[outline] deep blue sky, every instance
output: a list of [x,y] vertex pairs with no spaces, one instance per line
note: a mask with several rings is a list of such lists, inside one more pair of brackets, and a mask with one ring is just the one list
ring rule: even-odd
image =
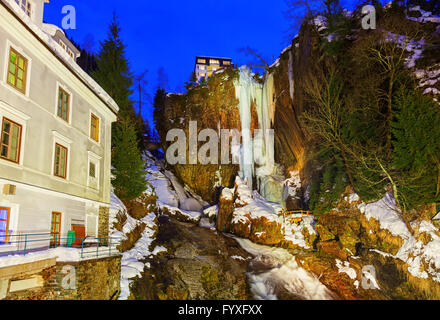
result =
[[[77,21],[76,30],[67,30],[67,34],[81,45],[92,42],[94,51],[99,50],[99,42],[107,38],[108,26],[112,19],[113,12],[116,12],[122,29],[122,38],[127,47],[127,54],[133,73],[139,73],[148,68],[148,93],[153,96],[157,83],[157,70],[162,66],[168,75],[168,92],[182,91],[184,82],[188,80],[193,68],[196,55],[222,56],[232,58],[237,65],[245,64],[251,59],[236,51],[237,49],[248,46],[255,48],[269,60],[276,59],[283,48],[289,44],[287,34],[288,22],[284,15],[286,5],[284,0],[164,0],[160,1],[140,0],[131,1],[111,0],[52,0],[45,7],[45,22],[61,26],[62,17],[61,8],[65,5],[72,5],[76,7]],[[151,106],[144,107],[143,116],[151,120]]]

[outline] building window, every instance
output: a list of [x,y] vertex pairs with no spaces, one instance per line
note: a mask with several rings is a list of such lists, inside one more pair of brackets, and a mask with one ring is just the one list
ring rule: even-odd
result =
[[68,47],[67,52],[69,55],[70,56],[73,58],[74,58],[74,54],[72,50],[69,48]]
[[58,102],[57,111],[57,115],[61,118],[67,122],[69,121],[69,111],[70,95],[66,91],[59,87]]
[[66,47],[65,43],[61,40],[59,40],[59,45],[64,49],[62,50],[66,50],[67,47]]
[[212,65],[215,64],[215,65],[219,65],[220,64],[219,60],[215,59],[210,59],[209,63]]
[[207,75],[204,73],[198,73],[198,77],[201,78],[201,77],[205,77]]
[[205,64],[206,62],[206,60],[204,59],[198,59],[197,62],[200,63]]
[[96,178],[96,167],[95,163],[91,162],[89,164],[89,176],[92,178]]
[[99,142],[99,118],[95,115],[92,112],[91,114],[91,118],[90,133],[90,137],[97,142]]
[[0,245],[3,244],[10,243],[12,231],[10,229],[9,231],[10,217],[10,208],[0,207]]
[[50,246],[52,247],[56,247],[60,245],[61,227],[61,215],[63,215],[59,212],[52,212],[51,224],[51,228],[50,231],[51,237]]
[[223,65],[230,65],[230,61],[223,61]]
[[15,0],[15,1],[26,14],[30,17],[31,17],[31,8],[32,10],[31,4],[29,0]]
[[68,149],[64,147],[57,143],[55,145],[55,149],[54,170],[54,175],[58,177],[66,179],[67,175],[67,163]]
[[22,130],[22,126],[6,118],[3,118],[0,146],[0,157],[4,159],[9,160],[16,163],[19,163],[20,155],[20,150]]
[[199,70],[206,70],[206,66],[204,65],[200,65],[198,66]]
[[26,58],[25,58],[12,48],[10,49],[9,62],[7,81],[9,84],[24,94],[26,90],[26,78],[27,66],[28,62]]

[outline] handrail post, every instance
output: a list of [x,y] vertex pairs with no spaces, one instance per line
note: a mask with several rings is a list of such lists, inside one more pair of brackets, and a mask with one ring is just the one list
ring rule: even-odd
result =
[[98,245],[97,243],[97,248],[96,255],[98,259],[99,256],[99,244],[100,240],[99,242],[100,238],[98,238],[98,243],[97,241]]
[[25,234],[25,238],[24,251],[24,255],[26,255],[27,240],[27,234]]
[[83,255],[84,243],[84,239],[83,237],[82,242],[81,255],[81,259],[83,259]]

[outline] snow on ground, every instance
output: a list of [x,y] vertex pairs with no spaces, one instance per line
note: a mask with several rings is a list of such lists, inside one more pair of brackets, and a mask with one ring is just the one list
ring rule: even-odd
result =
[[[156,217],[154,213],[151,213],[139,220],[133,218],[128,214],[125,206],[119,198],[111,191],[110,224],[110,231],[112,236],[117,236],[126,239],[126,235],[132,231],[136,226],[142,223],[146,223],[146,227],[142,234],[141,238],[137,241],[133,248],[123,253],[122,252],[121,267],[121,277],[120,281],[121,292],[118,300],[126,300],[130,294],[129,288],[130,284],[136,276],[140,277],[145,267],[150,267],[141,261],[162,251],[166,251],[166,249],[162,247],[155,247],[151,253],[150,250],[150,246],[154,239],[155,230],[156,225],[155,220]],[[113,229],[113,222],[116,221],[116,214],[120,212],[125,215],[127,219],[123,227],[123,232]]]
[[[232,223],[245,223],[250,222],[248,216],[254,220],[264,217],[270,222],[277,222],[282,224],[282,219],[279,215],[283,208],[279,204],[270,202],[263,198],[257,191],[253,191],[246,183],[246,182],[237,175],[235,182],[237,189],[236,191],[238,195],[235,204],[239,206],[234,211],[232,218]],[[229,193],[225,188],[223,192]]]
[[400,237],[405,241],[395,256],[393,256],[388,253],[379,253],[402,260],[408,264],[408,270],[413,276],[427,279],[430,275],[434,281],[440,282],[440,241],[439,230],[428,221],[415,221],[411,223],[411,227],[414,231],[418,229],[419,234],[425,232],[430,236],[430,240],[426,245],[422,241],[416,239],[409,231],[401,217],[393,196],[389,193],[382,199],[376,202],[368,204],[363,203],[357,206],[368,220],[373,218],[379,221],[381,229],[388,230],[392,235]]
[[254,256],[256,260],[269,264],[272,268],[265,272],[257,274],[250,272],[248,276],[250,283],[252,293],[255,299],[264,300],[277,300],[277,288],[282,287],[289,292],[304,299],[317,300],[332,299],[332,294],[316,277],[299,266],[296,261],[294,256],[290,254],[287,250],[280,248],[258,245],[249,240],[234,237],[242,248]]
[[[285,240],[289,241],[296,245],[305,249],[310,249],[310,247],[306,244],[303,233],[302,233],[304,229],[308,229],[307,230],[309,234],[316,234],[314,227],[314,216],[302,216],[302,220],[299,224],[293,223],[289,223],[288,221],[284,222],[285,234],[284,236]],[[291,217],[296,216],[292,214]],[[295,215],[297,216],[300,217],[301,215]]]
[[[177,215],[184,216],[189,220],[198,223],[203,216],[202,209],[208,204],[204,201],[188,188],[182,186],[172,172],[165,170],[163,164],[155,159],[151,154],[147,152],[144,157],[147,165],[146,175],[145,176],[149,184],[144,194],[157,196],[156,206],[162,209],[166,209],[170,215]],[[139,220],[133,218],[128,215],[124,205],[112,192],[110,214],[112,227],[118,212],[122,212],[126,215],[127,219],[123,227],[123,231],[112,230],[112,235],[119,236],[123,238],[141,223],[145,223],[146,227],[141,237],[136,243],[133,248],[127,251],[122,254],[121,269],[121,293],[119,299],[124,300],[128,298],[130,294],[129,286],[135,277],[141,277],[144,268],[150,268],[149,263],[143,263],[144,260],[166,250],[163,246],[150,247],[154,240],[155,230],[157,227],[155,220],[156,216],[154,212]],[[206,219],[201,222],[202,226],[211,228],[215,227]],[[216,208],[208,208],[208,213],[213,214]]]
[[[54,248],[40,251],[30,252],[24,255],[20,252],[16,254],[7,255],[7,256],[0,257],[0,268],[11,266],[24,264],[48,259],[55,258],[57,262],[75,262],[87,260],[92,259],[96,259],[96,247],[84,248],[84,255],[85,256],[81,257],[81,248],[57,247],[59,248]],[[106,256],[106,253],[109,252],[113,252],[113,254],[117,252],[116,248],[112,245],[111,251],[109,251],[109,246],[99,246],[99,256],[102,257]]]
[[[282,213],[283,209],[280,204],[269,201],[263,197],[256,191],[252,191],[243,179],[237,176],[235,181],[237,197],[235,201],[236,207],[232,215],[232,223],[237,224],[245,224],[249,223],[249,229],[251,220],[257,220],[264,217],[270,222],[274,222],[280,224],[283,231],[285,240],[306,249],[310,248],[306,243],[302,232],[306,228],[309,234],[316,234],[314,227],[314,217],[291,214],[288,218],[302,218],[301,223],[292,223],[290,219],[284,218]],[[292,173],[292,177],[285,182],[290,185],[292,189],[300,187],[301,183],[298,176]],[[234,190],[226,188],[222,191],[222,199],[233,200]],[[261,235],[255,234],[260,237]]]
[[420,6],[410,7],[409,10],[411,12],[419,12],[421,16],[419,17],[411,17],[407,16],[407,19],[421,23],[431,22],[434,23],[440,23],[440,17],[438,16],[433,15],[431,12],[425,11],[420,8]]
[[297,197],[297,193],[300,189],[302,185],[299,171],[291,171],[290,173],[289,171],[290,177],[284,181],[284,183],[287,187],[287,194],[292,198],[293,198]]
[[138,240],[133,248],[123,253],[121,263],[121,292],[118,300],[126,300],[130,294],[129,286],[135,277],[142,277],[142,273],[145,267],[150,268],[149,264],[142,262],[145,258],[153,256],[163,251],[167,251],[167,249],[161,246],[156,246],[150,252],[150,247],[154,239],[155,230],[151,229],[155,226],[154,219],[156,214],[151,213],[139,221],[146,223],[147,225],[140,239]]
[[405,59],[405,65],[407,68],[411,68],[415,67],[417,60],[421,58],[424,50],[425,45],[425,41],[423,38],[419,40],[412,40],[408,37],[404,35],[397,35],[393,33],[387,31],[386,34],[387,34],[386,41],[392,41],[398,44],[398,46],[408,52],[409,52],[409,56]]

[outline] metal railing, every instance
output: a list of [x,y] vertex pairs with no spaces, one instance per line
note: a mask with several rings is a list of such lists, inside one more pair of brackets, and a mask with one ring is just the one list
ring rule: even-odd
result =
[[[3,238],[3,242],[0,242],[0,257],[15,254],[21,254],[25,255],[32,252],[38,252],[60,247],[63,248],[71,248],[80,250],[80,259],[107,257],[120,254],[116,246],[119,245],[121,239],[114,237],[92,237],[78,238],[67,235],[63,236],[59,233],[33,233],[13,234],[10,230]],[[11,247],[11,250],[1,251],[6,246]]]
[[297,210],[291,211],[283,210],[281,214],[283,215],[284,221],[286,221],[286,219],[291,223],[297,223],[301,222],[303,217],[306,216],[313,216],[313,212],[308,210]]

